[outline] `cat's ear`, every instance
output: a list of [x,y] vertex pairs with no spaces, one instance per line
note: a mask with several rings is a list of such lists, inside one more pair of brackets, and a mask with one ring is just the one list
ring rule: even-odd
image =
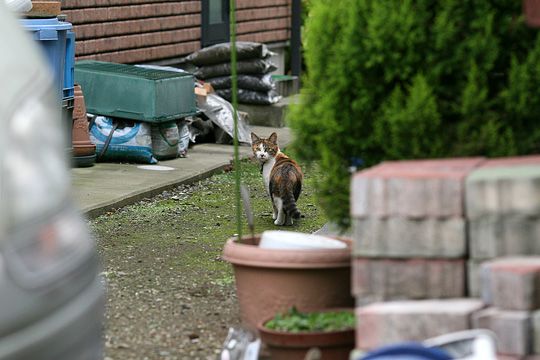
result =
[[276,145],[277,145],[277,133],[273,132],[270,136],[268,140],[272,143]]
[[251,138],[252,142],[255,142],[260,140],[260,139],[255,133],[251,132]]

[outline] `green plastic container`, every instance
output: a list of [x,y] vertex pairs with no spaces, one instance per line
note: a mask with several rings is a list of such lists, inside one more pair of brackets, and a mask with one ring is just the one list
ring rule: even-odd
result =
[[191,115],[197,112],[194,90],[194,75],[187,73],[181,73],[172,71],[148,69],[129,65],[87,60],[76,62],[75,67],[75,83],[81,85],[84,92],[86,108],[89,113],[141,121],[158,123],[172,120]]

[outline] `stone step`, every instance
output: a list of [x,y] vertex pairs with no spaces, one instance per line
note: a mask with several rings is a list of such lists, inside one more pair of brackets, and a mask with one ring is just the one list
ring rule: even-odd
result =
[[465,260],[435,259],[388,259],[354,258],[353,262],[352,279],[352,291],[357,299],[357,304],[396,299],[454,298],[465,296]]
[[[289,97],[285,97],[275,104],[271,105],[258,105],[238,104],[238,110],[247,113],[246,121],[251,125],[274,127],[284,127],[286,124],[286,118],[287,110],[290,105],[299,102],[299,95],[294,95]],[[268,136],[269,134],[262,136]]]
[[450,217],[464,217],[463,193],[464,189],[464,180],[468,173],[482,162],[484,158],[461,158],[455,159],[400,161],[386,162],[355,174],[352,181],[351,190],[351,213],[353,217],[360,218],[371,216],[382,217],[399,216],[419,219],[429,217],[445,218]]
[[510,258],[501,258],[486,262],[481,265],[481,277],[485,280],[481,282],[481,292],[482,298],[485,303],[491,304],[500,309],[509,310],[513,310],[528,311],[540,309],[540,257],[512,257]]
[[441,219],[432,218],[420,219],[414,219],[398,217],[384,218],[370,217],[353,219],[354,249],[354,255],[364,257],[381,257],[408,258],[412,257],[429,258],[461,258],[465,256],[467,249],[465,220],[461,217]]
[[357,308],[356,313],[357,320],[356,331],[356,348],[364,350],[371,350],[378,347],[398,342],[409,341],[422,341],[429,338],[453,332],[470,329],[473,313],[481,309],[484,305],[480,300],[472,299],[444,299],[442,300],[411,300],[374,303],[363,307]]
[[487,329],[493,331],[497,338],[497,344],[498,352],[506,355],[523,356],[532,354],[533,350],[532,313],[525,311],[514,311],[502,310],[494,307],[490,307],[473,314],[473,327]]

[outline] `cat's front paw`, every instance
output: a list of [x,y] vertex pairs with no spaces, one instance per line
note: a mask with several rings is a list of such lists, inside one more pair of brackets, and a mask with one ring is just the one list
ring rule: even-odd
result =
[[277,219],[274,221],[274,225],[280,226],[284,225],[284,221],[279,221],[279,219]]

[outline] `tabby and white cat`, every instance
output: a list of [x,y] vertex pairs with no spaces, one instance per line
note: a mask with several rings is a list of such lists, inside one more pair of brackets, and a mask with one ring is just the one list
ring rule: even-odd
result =
[[296,205],[296,202],[301,192],[303,174],[298,164],[280,151],[277,142],[277,135],[274,131],[268,139],[262,138],[251,132],[252,148],[255,158],[261,163],[263,179],[267,192],[271,198],[273,209],[273,217],[275,225],[293,225],[293,219],[299,219],[301,215]]

